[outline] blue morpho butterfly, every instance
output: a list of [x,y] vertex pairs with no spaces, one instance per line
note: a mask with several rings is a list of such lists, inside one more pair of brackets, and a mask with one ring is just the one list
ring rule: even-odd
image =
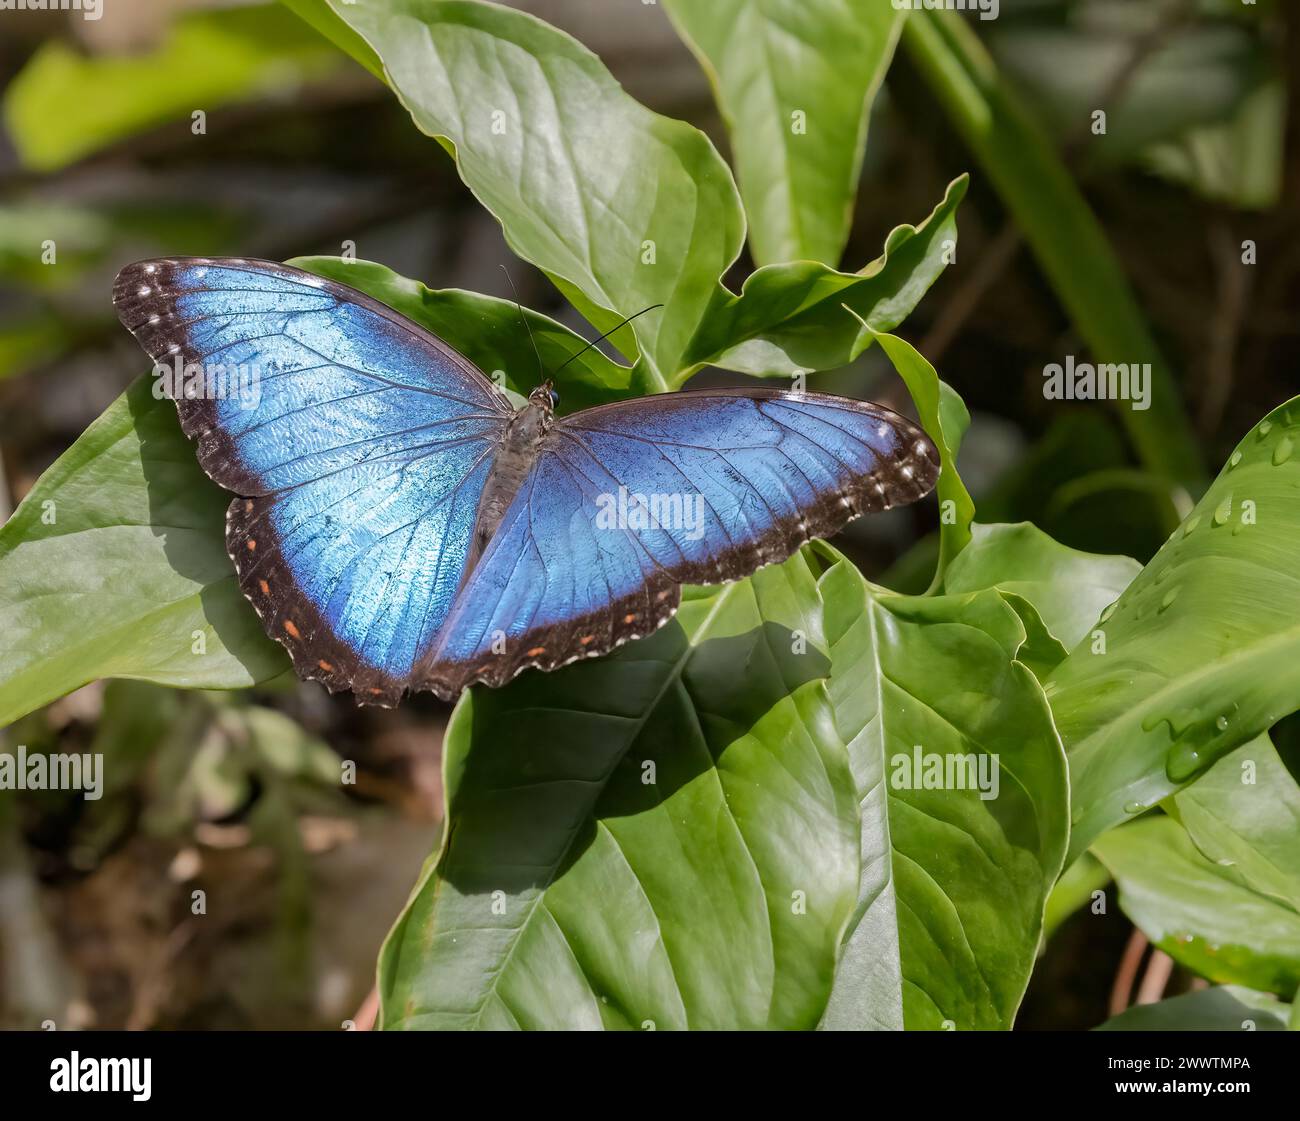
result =
[[[547,382],[518,410],[473,364],[431,333],[361,292],[282,264],[246,259],[167,258],[129,264],[117,277],[113,298],[121,319],[157,364],[206,371],[208,391],[194,396],[175,379],[168,388],[206,474],[237,496],[228,509],[225,540],[241,585],[271,637],[286,645],[299,674],[372,703],[393,705],[408,688],[452,699],[473,682],[501,686],[528,666],[549,670],[653,632],[675,615],[682,585],[733,581],[788,557],[810,538],[829,536],[857,515],[915,501],[932,490],[940,467],[935,447],[917,426],[881,406],[841,397],[763,387],[690,391],[619,401],[558,418]],[[256,370],[260,396],[211,393],[213,371]],[[704,515],[699,525],[688,517],[692,504]]]

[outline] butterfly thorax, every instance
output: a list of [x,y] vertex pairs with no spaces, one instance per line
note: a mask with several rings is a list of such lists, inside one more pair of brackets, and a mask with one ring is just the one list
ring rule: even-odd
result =
[[466,572],[472,569],[495,532],[533,464],[554,420],[549,393],[543,395],[535,390],[525,407],[516,411],[503,433],[494,462],[480,500]]

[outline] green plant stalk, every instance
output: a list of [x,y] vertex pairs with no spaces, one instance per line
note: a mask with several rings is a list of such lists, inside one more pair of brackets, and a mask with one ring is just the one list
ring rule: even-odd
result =
[[1001,195],[1097,363],[1149,363],[1151,367],[1151,407],[1140,412],[1119,401],[1119,413],[1144,464],[1198,496],[1208,483],[1200,453],[1182,405],[1180,393],[1137,304],[1136,299],[1098,221],[1050,141],[1019,103],[1017,93],[1001,75],[971,28],[954,12],[913,12],[904,22],[904,46]]

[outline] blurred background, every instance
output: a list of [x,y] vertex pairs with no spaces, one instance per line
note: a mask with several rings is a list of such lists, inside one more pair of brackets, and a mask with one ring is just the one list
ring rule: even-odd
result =
[[[104,0],[103,19],[40,11],[0,11],[0,509],[3,514],[148,363],[112,313],[111,280],[123,263],[160,253],[276,257],[354,252],[427,284],[512,296],[499,265],[508,265],[522,301],[592,335],[541,275],[509,254],[496,223],[472,198],[439,145],[419,133],[388,91],[283,8],[225,0]],[[0,792],[0,1027],[178,1028],[331,1028],[368,1018],[377,949],[439,835],[440,739],[449,708],[422,696],[393,711],[366,710],[287,678],[247,694],[181,693],[127,681],[88,686],[0,734],[33,750],[113,753],[105,796]],[[1294,5],[1208,0],[1003,0],[998,20],[971,23],[1055,140],[1107,232],[1176,377],[1210,473],[1266,410],[1300,391],[1300,151],[1296,135],[1300,13]],[[1148,559],[1180,519],[1187,498],[1141,469],[1111,409],[1043,400],[1043,363],[1087,351],[999,198],[901,51],[876,104],[852,236],[841,267],[856,270],[877,256],[890,228],[926,216],[956,174],[973,172],[971,192],[959,212],[960,254],[902,329],[967,401],[974,418],[960,461],[983,521],[1029,520],[1074,547]],[[701,126],[728,151],[706,79],[656,4],[535,0],[518,4],[576,35],[646,105]],[[1021,1028],[1088,1027],[1101,1021],[1134,956],[1129,923],[1116,911],[1105,920],[1067,921],[1048,943],[1020,1019]],[[932,565],[933,504],[855,523],[841,544],[876,581],[907,590],[925,587]],[[853,367],[819,379],[821,387],[902,405],[897,379],[873,348]],[[1090,142],[1089,112],[1111,105],[1104,158]],[[1294,772],[1300,741],[1294,721],[1274,734]],[[1188,982],[1160,970],[1145,982],[1172,995]],[[356,763],[357,784],[339,789],[340,761]],[[1258,264],[1241,267],[1242,241],[1257,242]],[[58,244],[57,268],[41,263],[44,240]],[[742,258],[728,280],[735,288],[753,266]],[[207,914],[193,915],[194,890],[205,892]]]

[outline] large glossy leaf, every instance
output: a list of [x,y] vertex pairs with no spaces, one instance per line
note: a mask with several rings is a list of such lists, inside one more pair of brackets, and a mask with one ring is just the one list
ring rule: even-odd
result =
[[1135,1006],[1105,1022],[1096,1031],[1287,1031],[1292,1007],[1269,994],[1256,992],[1239,986],[1223,985],[1188,993],[1152,1004]]
[[865,145],[871,104],[893,56],[902,14],[887,5],[841,0],[666,0],[666,9],[708,73],[729,129],[737,176],[749,219],[749,236],[754,258],[760,265],[803,259],[836,265],[847,238]]
[[1094,843],[1092,850],[1112,873],[1118,885],[1121,908],[1152,942],[1179,962],[1212,981],[1241,984],[1257,990],[1292,996],[1300,985],[1300,913],[1247,887],[1233,867],[1212,861],[1200,852],[1176,820],[1159,814],[1110,831]]
[[273,4],[230,11],[192,13],[178,20],[154,50],[121,56],[85,55],[58,39],[47,40],[10,84],[4,98],[4,121],[24,164],[40,171],[54,170],[139,132],[168,123],[189,126],[194,109],[211,113],[230,104],[294,90],[303,83],[337,72],[340,60],[290,15]]
[[1300,706],[1300,576],[1295,562],[1300,543],[1300,401],[1274,409],[1238,446],[1221,474],[1182,525],[1102,619],[1103,643],[1091,640],[1075,649],[1050,677],[1047,690],[1069,756],[1075,820],[1071,851],[1078,853],[1107,828],[1172,793],[1232,749],[1254,738]]
[[520,11],[463,0],[293,0],[291,6],[350,49],[367,44],[367,57],[382,59],[383,75],[421,130],[445,142],[468,186],[500,222],[513,251],[545,270],[592,321],[604,328],[655,303],[666,305],[632,324],[641,352],[638,374],[646,388],[667,388],[710,302],[720,293],[719,278],[736,257],[744,236],[743,213],[730,171],[706,137],[692,126],[654,114],[627,95],[596,56],[566,34]]
[[1300,789],[1277,753],[1268,735],[1260,736],[1223,759],[1196,782],[1179,793],[1174,800],[1178,816],[1201,852],[1221,866],[1231,868],[1245,885],[1300,914]]
[[448,806],[444,842],[385,946],[379,967],[384,1026],[390,1028],[804,1028],[815,1025],[829,993],[839,939],[853,904],[857,881],[857,819],[852,778],[822,679],[828,671],[815,578],[802,554],[739,583],[688,595],[675,622],[612,656],[544,675],[529,673],[501,690],[475,690],[461,701],[447,734],[444,760]]
[[[267,679],[287,667],[280,648],[265,637],[258,619],[239,592],[224,545],[224,512],[231,496],[206,480],[167,400],[155,400],[148,378],[135,383],[40,479],[0,535],[0,620],[9,639],[0,650],[0,726],[97,677],[132,677],[190,688],[234,688]],[[310,257],[299,264],[353,285],[436,331],[486,371],[507,371],[506,385],[526,388],[536,376],[537,358],[513,303],[458,291],[431,291],[376,264]],[[592,350],[567,368],[563,384],[566,405],[593,403],[625,392],[627,371]],[[547,317],[527,312],[544,363],[570,355],[583,341]]]
[[[830,1028],[1010,1028],[1036,957],[1047,894],[1060,871],[1067,838],[1068,797],[1064,758],[1040,684],[1015,657],[1026,636],[1019,618],[996,591],[926,599],[892,595],[870,585],[847,563],[838,559],[820,580],[833,668],[831,691],[841,736],[847,741],[861,814],[861,879],[855,913],[823,1026]],[[977,789],[909,789],[907,763],[917,751],[936,756],[997,756],[997,796],[985,799]]]
[[972,526],[972,541],[956,560],[945,576],[944,589],[955,594],[993,587],[1018,595],[1031,603],[1053,637],[1068,651],[1084,638],[1105,608],[1115,601],[1141,570],[1141,565],[1130,558],[1087,553],[1064,546],[1028,523]]
[[182,687],[231,688],[250,684],[284,670],[286,662],[241,595],[223,545],[224,511],[230,497],[205,478],[179,428],[172,402],[153,398],[151,381],[143,378],[126,393],[44,474],[0,532],[0,625],[7,638],[0,650],[0,726],[98,677],[135,677]]
[[890,232],[882,255],[855,273],[840,272],[815,262],[801,261],[762,267],[748,277],[738,297],[727,292],[710,312],[685,358],[691,370],[705,363],[753,375],[791,376],[792,372],[831,369],[846,365],[874,341],[873,331],[890,331],[905,319],[946,266],[954,262],[957,239],[956,211],[967,190],[968,179],[963,175],[950,184],[941,203],[918,226],[902,225]]
[[627,96],[595,57],[566,35],[521,13],[469,0],[358,0],[285,0],[291,8],[387,81],[422,130],[440,139],[456,158],[462,178],[498,219],[513,250],[546,271],[576,306],[601,329],[656,302],[668,305],[612,336],[625,354],[641,353],[632,380],[637,391],[677,387],[706,363],[747,373],[782,375],[844,366],[872,340],[842,308],[849,305],[877,330],[890,330],[903,320],[953,257],[956,242],[955,211],[967,185],[964,176],[952,185],[940,206],[920,227],[900,226],[889,236],[884,256],[851,274],[809,260],[771,265],[752,274],[738,297],[718,280],[739,252],[745,225],[731,173],[708,141],[691,126],[653,114]]

